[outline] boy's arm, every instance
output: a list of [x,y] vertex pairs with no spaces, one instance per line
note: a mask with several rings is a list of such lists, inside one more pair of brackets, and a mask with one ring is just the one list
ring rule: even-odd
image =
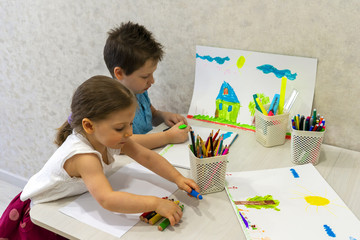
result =
[[179,122],[184,122],[182,123],[187,124],[187,121],[185,117],[179,114],[168,112],[158,110],[153,107],[153,105],[150,106],[153,118],[153,124],[156,125],[162,122],[165,122],[165,124],[171,127]]
[[184,122],[178,122],[180,123],[175,124],[172,128],[164,132],[153,133],[145,134],[134,134],[131,138],[132,140],[149,149],[152,149],[167,145],[167,144],[174,143],[180,143],[185,142],[188,138],[189,127],[188,127],[184,129],[179,129],[178,127]]

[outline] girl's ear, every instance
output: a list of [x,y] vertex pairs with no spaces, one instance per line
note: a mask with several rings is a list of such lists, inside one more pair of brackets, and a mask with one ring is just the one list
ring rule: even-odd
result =
[[94,128],[93,124],[91,120],[87,118],[84,118],[82,121],[82,126],[85,132],[89,134],[92,134],[94,132]]
[[125,77],[125,73],[123,69],[120,67],[115,67],[114,70],[114,75],[117,80],[121,80]]

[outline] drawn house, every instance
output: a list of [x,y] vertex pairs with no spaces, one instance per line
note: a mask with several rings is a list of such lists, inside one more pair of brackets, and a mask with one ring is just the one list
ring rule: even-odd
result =
[[218,95],[216,99],[216,108],[215,117],[216,117],[236,123],[237,118],[240,108],[240,103],[232,87],[228,83],[224,81],[222,85]]

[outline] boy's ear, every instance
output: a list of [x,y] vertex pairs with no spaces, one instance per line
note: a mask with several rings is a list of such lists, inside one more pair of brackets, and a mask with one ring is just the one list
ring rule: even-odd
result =
[[114,70],[114,75],[117,80],[121,80],[125,77],[125,73],[123,69],[120,67],[115,67]]
[[82,126],[85,132],[89,134],[92,134],[94,132],[94,128],[93,124],[91,120],[87,118],[84,118],[82,121]]

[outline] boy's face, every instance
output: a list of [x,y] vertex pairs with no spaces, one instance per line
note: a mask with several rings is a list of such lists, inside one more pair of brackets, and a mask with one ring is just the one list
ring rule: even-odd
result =
[[143,93],[150,88],[154,81],[153,73],[154,73],[157,67],[157,62],[153,60],[149,59],[151,60],[147,60],[143,66],[129,75],[126,75],[121,68],[117,67],[114,70],[116,78],[124,85],[128,88],[134,92],[132,93],[138,94]]

